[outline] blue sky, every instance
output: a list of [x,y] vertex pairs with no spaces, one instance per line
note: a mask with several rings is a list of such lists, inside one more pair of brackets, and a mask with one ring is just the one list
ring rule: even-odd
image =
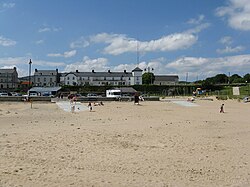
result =
[[132,70],[137,66],[143,69],[148,67],[153,68],[155,74],[178,74],[181,80],[185,80],[188,72],[188,81],[205,78],[221,73],[242,75],[249,73],[250,61],[249,45],[250,31],[250,0],[145,0],[25,0],[0,0],[0,68],[17,67],[19,76],[28,76],[28,61],[32,58],[32,73],[35,69],[54,69],[58,68],[60,72],[80,70],[78,71],[105,71],[109,70],[114,71]]

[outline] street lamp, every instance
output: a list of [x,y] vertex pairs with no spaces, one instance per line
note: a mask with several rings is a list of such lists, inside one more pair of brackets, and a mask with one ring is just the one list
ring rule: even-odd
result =
[[246,82],[248,93],[248,97],[249,95],[249,85],[247,80]]
[[[29,65],[29,90],[31,86],[31,66],[32,62],[30,58]],[[30,91],[29,94],[30,96]]]

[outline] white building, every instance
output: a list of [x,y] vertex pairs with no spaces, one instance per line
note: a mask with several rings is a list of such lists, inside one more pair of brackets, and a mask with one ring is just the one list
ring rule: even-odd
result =
[[142,83],[142,70],[138,67],[131,71],[133,72],[128,72],[125,70],[122,72],[113,72],[109,70],[106,72],[95,72],[93,69],[92,72],[79,72],[77,69],[76,72],[62,73],[60,79],[60,84],[63,85],[73,85],[71,86],[77,85],[81,86],[86,85],[98,86],[105,85],[111,85],[115,86],[124,85],[128,86],[131,85],[141,85]]
[[34,84],[35,86],[52,87],[57,86],[59,82],[59,78],[58,69],[54,70],[39,70],[35,69],[34,78]]

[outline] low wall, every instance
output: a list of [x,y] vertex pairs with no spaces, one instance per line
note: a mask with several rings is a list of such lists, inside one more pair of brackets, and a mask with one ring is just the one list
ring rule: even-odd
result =
[[[106,101],[133,101],[134,99],[134,97],[123,97],[118,99],[118,98],[102,97],[81,97],[76,99],[78,100],[76,101],[83,102],[93,102],[97,101],[95,102]],[[160,100],[159,97],[144,97],[144,100],[147,101],[158,101]],[[55,101],[62,100],[57,98],[56,98],[52,98],[52,101],[57,102]],[[62,99],[65,100],[69,100],[66,98]]]
[[[2,96],[4,97],[0,97],[0,102],[23,102],[25,99],[25,97],[21,96]],[[29,98],[33,101],[38,101],[51,102],[51,97],[46,97],[38,96],[34,96],[36,97],[31,97]]]
[[[80,102],[92,102],[97,101],[95,102],[106,101],[132,101],[135,99],[132,97],[123,97],[119,99],[117,98],[99,97],[82,97],[77,99]],[[3,96],[5,97],[0,97],[0,102],[23,102],[25,99],[25,97],[21,96]],[[31,100],[35,102],[38,101],[45,102],[49,102],[53,101],[55,102],[62,99],[40,96],[33,96],[35,97],[30,97]],[[159,101],[159,97],[144,97],[144,100],[147,101]],[[67,100],[69,99],[65,98],[63,100]]]

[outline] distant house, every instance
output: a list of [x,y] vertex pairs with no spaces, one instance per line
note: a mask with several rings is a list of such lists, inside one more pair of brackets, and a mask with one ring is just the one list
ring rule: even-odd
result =
[[63,85],[73,85],[71,86],[77,85],[81,86],[86,85],[98,86],[107,85],[121,86],[122,85],[134,85],[138,84],[141,85],[142,83],[142,70],[138,67],[131,71],[133,72],[128,72],[125,70],[122,72],[113,72],[109,70],[106,72],[96,72],[93,70],[90,72],[79,72],[78,70],[74,71],[76,72],[62,73],[60,79],[60,84]]
[[177,84],[179,82],[179,78],[178,75],[155,75],[154,85],[170,85]]
[[35,69],[34,78],[34,86],[51,87],[57,86],[59,83],[59,76],[58,69],[54,70],[41,70]]
[[18,74],[15,66],[13,69],[0,69],[0,89],[7,89],[18,88]]

